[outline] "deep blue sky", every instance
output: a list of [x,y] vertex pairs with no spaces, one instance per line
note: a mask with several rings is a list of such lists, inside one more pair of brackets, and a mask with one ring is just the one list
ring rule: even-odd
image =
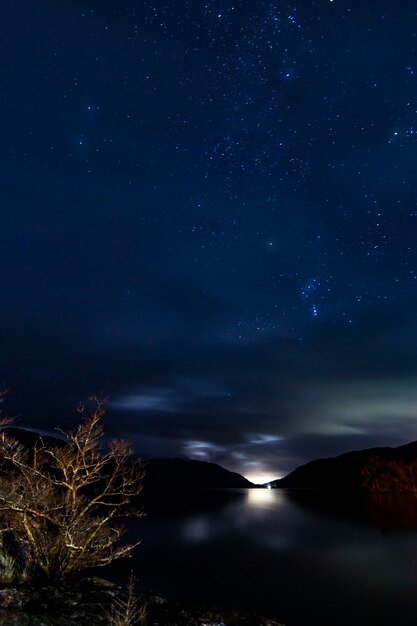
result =
[[295,2],[171,0],[167,1],[111,0],[4,0],[1,30],[1,173],[0,254],[2,285],[0,320],[1,377],[12,389],[7,409],[20,415],[20,425],[44,429],[68,424],[73,404],[100,389],[111,395],[107,430],[132,438],[139,452],[151,455],[185,455],[214,460],[246,474],[280,475],[308,458],[374,444],[395,444],[417,438],[417,10],[415,1],[300,0]]

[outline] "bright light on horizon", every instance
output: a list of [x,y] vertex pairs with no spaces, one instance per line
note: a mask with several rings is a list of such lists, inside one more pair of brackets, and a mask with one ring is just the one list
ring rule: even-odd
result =
[[276,480],[282,478],[282,477],[283,476],[274,474],[274,475],[266,473],[256,473],[252,474],[251,473],[247,474],[244,474],[244,477],[248,480],[255,484],[265,484]]

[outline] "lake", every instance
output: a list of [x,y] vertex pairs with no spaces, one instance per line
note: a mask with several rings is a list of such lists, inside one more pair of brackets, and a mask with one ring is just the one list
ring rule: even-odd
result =
[[290,490],[247,489],[191,494],[184,493],[172,501],[163,499],[165,507],[151,507],[148,517],[133,522],[128,532],[143,539],[132,560],[119,563],[113,571],[116,578],[132,566],[141,588],[160,592],[172,599],[216,605],[222,608],[244,608],[275,617],[288,626],[414,626],[417,622],[417,499],[413,496],[378,496],[367,498],[336,492],[302,492]]

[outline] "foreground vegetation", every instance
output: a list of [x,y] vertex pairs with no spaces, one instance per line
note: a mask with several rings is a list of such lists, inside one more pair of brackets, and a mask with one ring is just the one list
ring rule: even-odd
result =
[[361,467],[362,487],[370,491],[377,492],[394,492],[413,493],[417,492],[416,478],[417,474],[417,459],[413,458],[409,459],[399,458],[394,458],[390,459],[382,458],[376,454],[371,454],[368,458],[366,463]]
[[[86,577],[86,569],[107,565],[117,559],[130,555],[138,543],[123,543],[123,529],[118,519],[130,515],[142,515],[136,504],[143,485],[143,466],[131,456],[133,451],[128,443],[117,439],[105,444],[102,422],[105,411],[105,398],[90,398],[89,408],[78,405],[79,424],[71,431],[58,430],[62,439],[39,438],[35,444],[23,445],[8,427],[12,421],[0,416],[0,626],[69,626],[84,624],[91,626],[148,626],[155,624],[178,626],[200,626],[204,624],[223,624],[229,626],[275,626],[278,622],[246,613],[226,613],[169,602],[161,596],[153,594],[137,594],[133,577],[125,590],[104,580]],[[7,392],[0,390],[0,398]]]
[[[102,421],[104,413],[104,398],[93,397],[89,411],[82,404],[77,407],[80,422],[74,430],[68,432],[58,429],[62,437],[62,445],[48,445],[40,438],[33,449],[27,449],[5,430],[0,433],[0,565],[4,579],[56,583],[88,568],[106,565],[121,557],[128,556],[137,544],[122,544],[123,528],[116,519],[131,514],[140,514],[136,508],[136,499],[141,490],[143,473],[141,464],[131,459],[133,450],[126,442],[119,440],[104,444]],[[10,422],[3,417],[2,426]]]

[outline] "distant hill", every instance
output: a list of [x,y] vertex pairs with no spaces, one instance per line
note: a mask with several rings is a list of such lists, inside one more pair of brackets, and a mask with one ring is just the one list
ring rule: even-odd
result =
[[46,445],[51,447],[56,446],[60,446],[64,445],[64,441],[58,437],[53,436],[49,435],[42,435],[37,432],[21,428],[12,427],[8,427],[4,429],[9,435],[13,437],[23,445],[28,448],[33,448],[36,442],[41,438]]
[[[145,469],[144,488],[145,492],[162,491],[173,491],[179,489],[249,488],[255,485],[239,474],[228,470],[216,464],[197,460],[174,458],[167,459],[149,459],[144,461]],[[46,445],[53,446],[63,446],[65,442],[57,437],[45,435],[24,429],[16,428],[7,428],[6,431],[26,447],[32,448],[41,436]]]
[[325,488],[366,489],[372,491],[383,491],[387,492],[398,491],[404,492],[417,491],[417,441],[394,448],[388,447],[381,447],[349,452],[336,457],[313,460],[297,468],[285,477],[268,483],[275,488]]
[[177,458],[170,459],[152,459],[145,461],[145,475],[144,482],[145,490],[162,489],[167,490],[179,487],[191,489],[202,488],[245,488],[254,487],[253,483],[237,473],[232,472],[216,464],[203,461]]

